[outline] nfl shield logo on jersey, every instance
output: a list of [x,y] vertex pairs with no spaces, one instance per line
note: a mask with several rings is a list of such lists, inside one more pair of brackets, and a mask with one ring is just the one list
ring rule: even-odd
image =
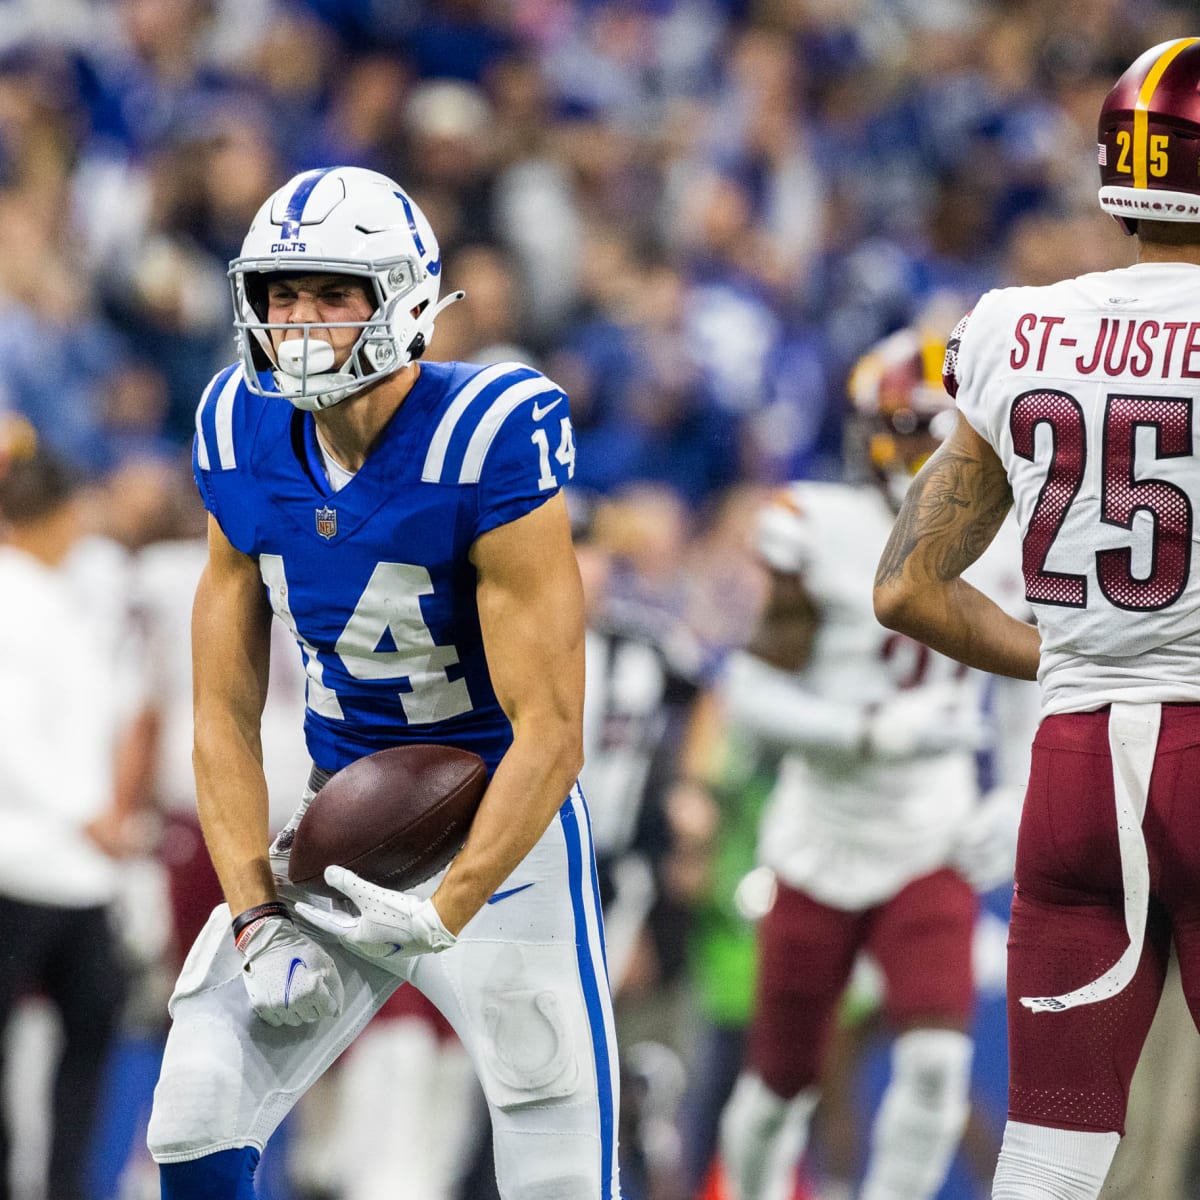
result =
[[335,509],[331,507],[318,507],[316,511],[316,528],[320,536],[326,539],[332,539],[337,534],[337,514]]

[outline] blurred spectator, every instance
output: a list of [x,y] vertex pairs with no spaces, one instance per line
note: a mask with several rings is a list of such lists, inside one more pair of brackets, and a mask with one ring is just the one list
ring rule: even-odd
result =
[[705,797],[686,795],[701,779],[688,760],[702,756],[704,719],[702,697],[714,662],[690,625],[683,574],[690,523],[684,505],[670,490],[644,486],[626,489],[596,506],[576,542],[587,602],[587,692],[585,698],[585,764],[580,783],[589,799],[607,933],[609,974],[619,1006],[623,995],[643,992],[679,970],[681,962],[674,926],[680,919],[678,877],[685,868],[677,859],[670,815],[673,807],[710,804]]
[[[117,859],[135,848],[129,809],[117,788],[117,750],[122,710],[114,691],[110,639],[96,621],[92,597],[77,588],[64,564],[83,531],[74,474],[60,458],[38,448],[6,453],[0,471],[0,654],[5,680],[0,692],[0,802],[4,831],[0,848],[0,1031],[6,1031],[19,1000],[37,992],[47,996],[62,1026],[62,1052],[54,1072],[47,1195],[64,1200],[82,1200],[85,1194],[85,1165],[104,1066],[120,1012],[127,979],[109,913],[118,888]],[[11,1147],[6,1131],[0,1131],[0,1180],[7,1180]]]
[[447,269],[466,295],[464,300],[448,309],[438,320],[438,340],[434,353],[439,360],[490,363],[509,361],[534,362],[537,356],[519,342],[526,300],[520,279],[507,255],[497,248],[483,244],[465,246],[449,261]]
[[[726,75],[698,147],[708,158],[707,170],[723,173],[739,181],[762,238],[753,270],[782,288],[794,286],[804,279],[808,263],[819,246],[825,229],[826,179],[810,147],[811,136],[801,104],[803,66],[788,40],[776,32],[752,28],[740,35],[729,52]],[[754,237],[746,238],[745,252],[751,250]]]
[[419,75],[425,78],[460,79],[473,84],[481,84],[493,66],[512,49],[513,40],[500,15],[504,10],[486,0],[440,0],[435,4],[426,5],[424,11],[402,39],[403,48]]
[[[235,79],[233,98],[244,106],[247,92],[263,106],[259,134],[270,137],[283,160],[275,185],[299,169],[330,164],[327,160],[314,161],[314,156],[322,149],[321,124],[337,82],[342,79],[350,92],[355,91],[343,44],[332,25],[317,18],[304,4],[278,0],[256,0],[269,9],[269,20],[263,23],[257,36],[237,41],[235,50],[215,60],[232,71]],[[225,0],[226,6],[240,6],[244,0]],[[228,87],[218,95],[218,101],[229,98]],[[351,138],[357,132],[353,127],[348,133]]]
[[645,271],[627,234],[615,226],[592,228],[580,249],[580,292],[578,305],[547,365],[551,374],[570,396],[578,452],[575,485],[583,492],[607,493],[641,475],[641,437],[630,410],[633,381],[640,365],[639,322],[644,304],[641,287]]
[[5,317],[0,324],[0,391],[4,406],[23,414],[33,422],[48,445],[78,468],[96,472],[107,465],[108,447],[104,426],[104,397],[107,385],[124,360],[124,349],[114,329],[102,320],[86,277],[77,270],[69,241],[60,234],[53,212],[17,193],[0,191],[0,309]]
[[668,488],[629,487],[593,507],[579,527],[576,543],[587,605],[587,684],[584,725],[585,764],[580,783],[589,802],[605,925],[607,970],[613,988],[618,1032],[628,1046],[622,1062],[621,1164],[623,1190],[630,1200],[652,1200],[677,1174],[679,1151],[673,1123],[685,1068],[672,1047],[635,1031],[653,1026],[647,1015],[684,981],[686,935],[694,896],[704,887],[715,811],[705,775],[711,743],[712,703],[706,687],[715,661],[691,625],[684,576],[690,521],[685,505]]
[[769,764],[763,764],[751,744],[726,734],[718,743],[720,749],[712,768],[712,794],[718,810],[718,825],[709,844],[709,868],[693,898],[694,910],[688,945],[688,959],[699,1023],[686,1058],[687,1080],[678,1115],[680,1146],[679,1176],[684,1197],[697,1197],[716,1170],[719,1116],[741,1071],[752,1010],[757,956],[754,929],[770,896],[771,875],[755,864],[759,820],[774,778]]
[[410,85],[409,73],[395,56],[375,53],[350,60],[332,85],[329,101],[312,138],[299,150],[293,150],[288,157],[296,170],[332,164],[358,166],[386,173],[396,171],[402,156],[402,127],[395,117],[404,109]]
[[72,108],[74,97],[62,64],[51,56],[31,49],[24,53],[17,51],[0,64],[0,186],[47,210],[60,203],[69,183],[72,158],[80,129],[78,113]]
[[640,282],[634,370],[624,419],[640,438],[639,456],[630,475],[668,485],[696,506],[744,476],[743,413],[714,401],[714,378],[706,376],[706,367],[725,379],[733,379],[735,357],[723,348],[728,342],[745,354],[748,375],[755,373],[754,351],[765,349],[750,328],[760,315],[774,328],[774,318],[751,302],[744,309],[738,298],[717,288],[706,295],[691,292],[681,272],[668,261],[644,263]]
[[[168,146],[134,174],[96,169],[86,176],[87,194],[77,196],[79,223],[98,284],[98,300],[111,328],[119,331],[130,354],[160,365],[167,393],[160,429],[179,446],[194,429],[193,414],[196,400],[226,349],[230,294],[222,255],[236,248],[229,243],[228,221],[246,216],[238,201],[247,193],[226,185],[232,179],[255,183],[254,166],[269,162],[259,142],[257,151],[238,156],[234,134],[214,130],[210,140]],[[207,248],[206,239],[216,244],[218,255]]]
[[467,243],[492,240],[492,177],[490,171],[490,107],[482,90],[467,83],[449,79],[423,81],[408,94],[403,111],[403,125],[406,142],[405,185],[439,230],[439,246],[446,255]]
[[170,142],[173,131],[183,125],[194,110],[212,96],[220,85],[210,71],[205,39],[212,27],[215,9],[210,0],[116,0],[107,10],[95,40],[82,49],[75,63],[79,74],[79,94],[86,110],[91,137],[105,145],[111,154],[130,156],[134,161]]
[[495,183],[491,216],[498,240],[518,264],[529,305],[527,316],[533,340],[539,345],[555,340],[578,296],[581,247],[587,231],[577,204],[570,160],[551,137],[528,148],[499,170]]

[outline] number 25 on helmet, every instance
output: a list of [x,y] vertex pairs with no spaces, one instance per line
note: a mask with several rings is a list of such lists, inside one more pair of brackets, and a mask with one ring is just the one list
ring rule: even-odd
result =
[[1200,38],[1191,37],[1164,42],[1144,52],[1120,77],[1103,102],[1098,127],[1098,156],[1101,180],[1098,203],[1130,234],[1136,232],[1137,219],[1176,222],[1200,222]]

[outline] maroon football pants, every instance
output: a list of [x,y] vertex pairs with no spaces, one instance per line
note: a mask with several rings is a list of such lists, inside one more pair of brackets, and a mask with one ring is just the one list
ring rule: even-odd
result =
[[889,901],[861,911],[851,912],[833,908],[781,883],[774,905],[759,925],[759,966],[754,1016],[749,1037],[748,1064],[776,1094],[789,1098],[819,1081],[839,1004],[859,950],[870,950],[885,979],[884,1011],[896,1029],[926,1023],[940,1027],[967,1028],[973,1003],[971,946],[978,901],[969,885],[955,872],[945,869],[911,882]]
[[1030,1012],[1019,998],[1064,994],[1102,975],[1120,956],[1128,943],[1106,710],[1045,718],[1034,742],[1030,780],[1019,834],[1015,893],[1009,937],[1008,998],[1010,1076],[1009,1117],[1017,1121],[1058,1128],[1123,1133],[1129,1084],[1161,994],[1171,938],[1176,942],[1184,992],[1194,1020],[1200,1013],[1200,705],[1165,705],[1143,827],[1149,864],[1151,896],[1144,949],[1135,978],[1120,994],[1101,1002],[1056,1012]]

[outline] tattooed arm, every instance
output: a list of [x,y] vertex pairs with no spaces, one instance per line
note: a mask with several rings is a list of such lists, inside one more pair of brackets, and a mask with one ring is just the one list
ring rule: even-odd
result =
[[1036,628],[1006,614],[998,605],[959,577],[991,542],[1013,501],[1004,469],[993,450],[960,414],[955,429],[914,480],[906,496],[876,573],[873,603],[881,624],[912,636],[944,654],[985,671],[1026,679],[1036,679],[1040,645]]

